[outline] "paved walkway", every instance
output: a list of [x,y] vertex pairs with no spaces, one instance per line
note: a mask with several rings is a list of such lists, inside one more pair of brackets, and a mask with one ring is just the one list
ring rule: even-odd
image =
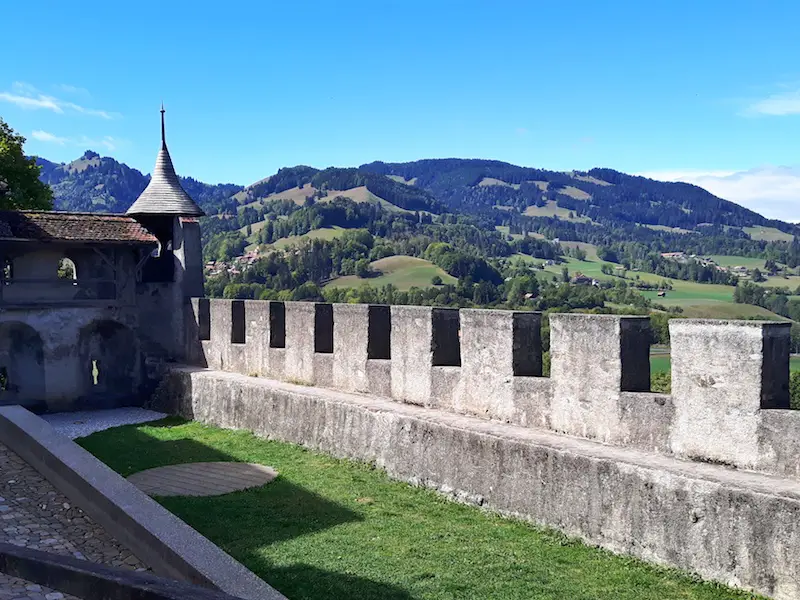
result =
[[190,463],[154,468],[136,473],[128,477],[129,481],[148,495],[167,496],[214,496],[264,485],[274,480],[278,473],[270,467],[258,464],[227,462],[206,462],[204,463]]
[[[74,506],[35,470],[0,443],[0,541],[26,547],[75,557],[113,566],[144,570],[144,566],[139,560],[91,520],[78,508]],[[0,573],[0,600],[58,600],[72,597],[17,579],[8,577]]]
[[131,407],[113,409],[46,414],[41,416],[59,433],[71,439],[87,436],[93,433],[114,427],[130,424],[135,424],[158,420],[165,418],[167,414],[139,408]]

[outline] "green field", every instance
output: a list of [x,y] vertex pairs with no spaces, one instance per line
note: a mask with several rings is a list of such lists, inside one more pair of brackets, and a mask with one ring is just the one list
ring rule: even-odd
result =
[[728,267],[743,266],[749,269],[757,268],[763,271],[765,263],[765,260],[760,258],[754,258],[726,255],[712,255],[708,257],[721,266]]
[[444,284],[456,284],[457,280],[437,266],[427,260],[408,256],[391,256],[370,263],[373,269],[383,274],[379,276],[370,278],[361,278],[354,275],[337,278],[328,283],[325,287],[359,287],[365,284],[376,287],[392,284],[399,290],[406,291],[412,287],[425,288],[432,286],[431,281],[434,276],[438,275]]
[[81,445],[123,476],[154,467],[192,462],[237,461],[273,466],[280,475],[272,483],[258,488],[212,497],[159,497],[157,501],[292,600],[343,599],[366,600],[469,600],[486,599],[519,600],[754,600],[755,596],[701,580],[696,576],[658,567],[627,556],[618,556],[583,544],[554,531],[447,500],[430,490],[391,480],[376,466],[333,458],[297,445],[257,438],[246,431],[232,431],[171,418],[160,422],[115,428],[78,440]]
[[[669,353],[651,353],[650,359],[651,373],[663,373],[670,372],[671,368],[671,359]],[[790,371],[795,372],[800,372],[800,356],[792,356],[790,359]]]
[[559,207],[555,201],[548,201],[546,205],[542,207],[536,206],[528,206],[523,213],[528,216],[537,217],[557,217],[560,219],[568,221],[589,223],[593,222],[587,217],[579,217],[576,215],[572,218],[569,217],[570,213],[575,212],[565,208]]
[[304,240],[311,240],[316,239],[327,240],[331,240],[343,234],[347,229],[337,226],[330,228],[323,228],[312,230],[305,234],[300,236],[291,236],[286,238],[282,238],[274,242],[271,246],[278,249],[283,249],[291,245],[300,243]]
[[743,227],[742,230],[755,240],[770,241],[786,241],[790,242],[794,239],[792,235],[771,227]]
[[[778,315],[758,306],[733,303],[733,286],[709,284],[680,280],[667,280],[673,285],[673,290],[667,290],[665,296],[659,298],[657,290],[639,292],[655,303],[667,307],[680,307],[683,311],[682,316],[696,318],[717,318],[740,319],[754,318],[771,319],[783,319]],[[579,246],[587,252],[587,260],[579,260],[565,256],[565,263],[552,265],[536,273],[539,277],[551,280],[554,276],[559,277],[564,266],[568,268],[571,276],[579,272],[600,281],[640,281],[653,284],[660,284],[666,279],[651,273],[627,271],[624,280],[617,274],[608,275],[601,272],[604,262],[597,258],[597,248],[591,244],[579,242],[561,242],[561,246],[570,247]],[[788,280],[778,277],[770,279],[765,285],[787,285],[793,288],[800,284],[800,277],[792,277]],[[543,260],[516,254],[516,259],[539,265]],[[746,261],[752,261],[757,259],[742,259],[738,257],[720,257],[732,262],[737,258]]]

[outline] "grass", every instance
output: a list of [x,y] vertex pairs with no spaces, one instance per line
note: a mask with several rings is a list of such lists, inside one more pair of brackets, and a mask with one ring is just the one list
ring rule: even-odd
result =
[[323,228],[312,230],[305,234],[298,236],[292,236],[276,240],[272,245],[273,248],[283,249],[291,245],[299,243],[304,240],[311,240],[315,239],[330,240],[342,235],[347,229],[337,226],[329,228]]
[[[571,210],[558,206],[555,201],[547,201],[546,205],[542,207],[536,206],[528,206],[523,213],[528,216],[537,217],[556,217],[562,220],[577,222],[592,223],[591,219],[587,217],[579,217]],[[574,215],[572,219],[569,216],[572,211]]]
[[[651,373],[668,373],[671,369],[671,358],[669,353],[651,353],[650,357]],[[790,359],[790,372],[800,372],[800,356],[792,356]]]
[[726,267],[744,266],[749,269],[759,268],[763,272],[765,263],[765,259],[761,258],[754,258],[726,255],[712,255],[708,257],[715,261],[718,265]]
[[755,240],[770,241],[786,241],[791,242],[793,238],[792,235],[771,227],[743,227],[742,230]]
[[424,259],[409,256],[399,255],[384,258],[371,263],[373,269],[383,274],[379,276],[370,278],[361,278],[354,275],[339,277],[328,283],[325,287],[359,287],[365,284],[375,287],[391,284],[401,291],[406,291],[412,287],[425,288],[432,286],[431,279],[438,275],[444,284],[454,284],[458,281],[439,267]]
[[294,445],[259,439],[246,432],[224,430],[172,418],[158,423],[122,427],[95,434],[78,442],[123,475],[158,466],[189,462],[226,460],[253,462],[273,466],[281,474],[274,482],[260,488],[210,498],[158,498],[163,505],[293,600],[326,598],[372,600],[444,600],[467,599],[538,600],[739,600],[756,597],[674,571],[588,547],[552,531],[482,512],[476,508],[450,502],[428,490],[390,481],[384,472],[353,461],[338,460]]

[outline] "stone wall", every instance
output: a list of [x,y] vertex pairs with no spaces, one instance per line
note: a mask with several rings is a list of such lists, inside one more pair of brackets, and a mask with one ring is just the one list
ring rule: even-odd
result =
[[[161,408],[201,422],[223,427],[249,430],[266,438],[302,444],[333,455],[370,462],[398,479],[433,488],[454,498],[556,528],[613,551],[631,554],[652,562],[685,569],[721,582],[754,590],[781,600],[796,600],[800,595],[800,556],[796,551],[800,538],[800,481],[684,460],[634,448],[615,446],[530,427],[524,427],[380,397],[300,385],[201,368],[175,367],[160,389]],[[632,411],[638,423],[667,407],[633,392],[623,392],[618,407],[623,416],[638,400],[645,406]]]
[[402,306],[332,305],[317,303],[243,301],[196,299],[187,307],[186,352],[191,364],[213,369],[389,398],[399,402],[501,421],[690,460],[795,477],[800,473],[800,413],[788,409],[788,323],[677,319],[670,322],[672,341],[672,395],[649,393],[649,321],[646,317],[572,314],[550,315],[551,377],[541,377],[542,353],[539,313]]

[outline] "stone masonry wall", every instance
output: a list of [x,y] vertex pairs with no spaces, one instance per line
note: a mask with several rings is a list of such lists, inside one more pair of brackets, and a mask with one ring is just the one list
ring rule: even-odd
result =
[[672,395],[649,393],[649,321],[646,317],[573,314],[550,315],[551,377],[541,377],[540,314],[527,312],[402,306],[334,305],[319,303],[240,301],[197,299],[187,309],[187,354],[192,364],[219,370],[390,398],[396,401],[537,428],[694,461],[719,463],[742,469],[795,477],[800,474],[800,412],[788,410],[788,323],[675,319],[670,322],[672,345]]

